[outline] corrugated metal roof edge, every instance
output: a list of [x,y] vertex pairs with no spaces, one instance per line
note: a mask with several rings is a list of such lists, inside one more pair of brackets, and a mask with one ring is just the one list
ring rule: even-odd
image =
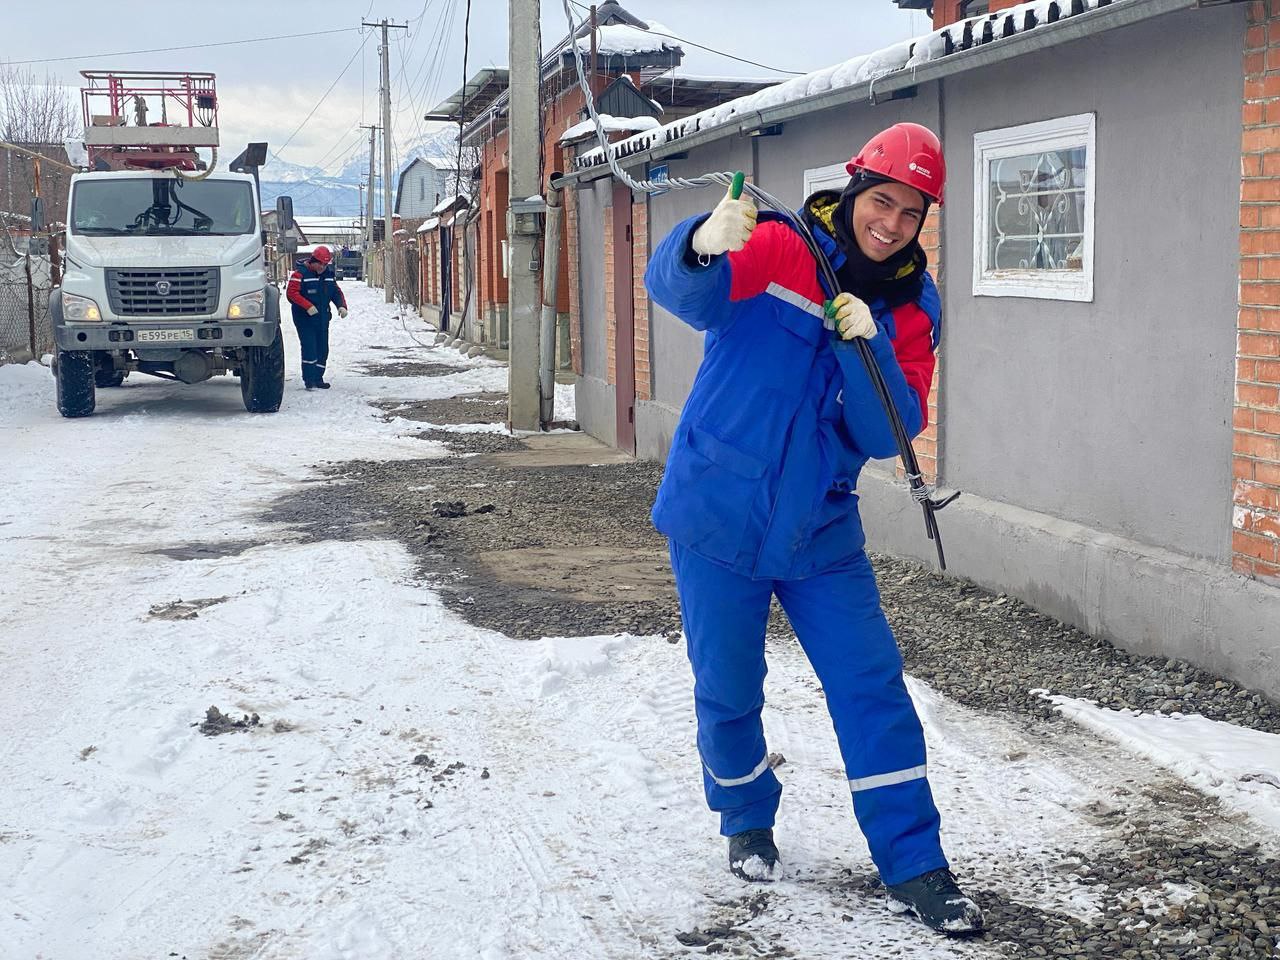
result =
[[[990,64],[1113,29],[1134,24],[1182,10],[1200,7],[1199,0],[1128,0],[1090,10],[1006,38],[1002,38],[939,58],[923,65],[900,69],[868,81],[769,108],[641,150],[616,157],[622,166],[631,167],[738,134],[743,134],[805,115],[857,102],[890,99],[890,94]],[[599,179],[612,175],[608,165],[602,161],[593,166],[566,174],[556,182],[562,185]]]

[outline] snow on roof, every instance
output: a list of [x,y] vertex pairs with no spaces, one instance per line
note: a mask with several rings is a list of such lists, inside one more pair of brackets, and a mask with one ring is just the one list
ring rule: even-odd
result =
[[471,198],[466,194],[457,194],[445,198],[433,208],[432,213],[437,214],[443,213],[456,203],[460,201],[469,206]]
[[[649,21],[649,29],[645,30],[626,24],[611,24],[597,28],[596,49],[600,56],[633,56],[643,53],[653,53],[683,50],[668,29],[654,21]],[[590,34],[575,41],[578,48],[587,52],[591,46]]]
[[[1034,29],[1042,24],[1071,16],[1073,4],[1067,0],[1031,0],[992,14],[982,14],[923,35],[782,82],[672,122],[654,130],[644,131],[610,146],[616,156],[627,156],[724,124],[738,117],[877,79],[889,74],[937,60],[963,47],[959,39],[964,38],[963,46],[991,42]],[[597,147],[577,157],[574,164],[581,170],[606,163],[602,147]],[[1081,10],[1090,10],[1132,0],[1081,0]]]
[[436,157],[422,157],[421,160],[438,170],[454,171],[457,168],[456,158]]
[[417,229],[416,232],[420,234],[436,228],[440,221],[440,217],[433,217],[423,222]]
[[[603,127],[606,132],[631,132],[652,130],[661,126],[655,117],[616,118],[607,114],[600,114],[599,118]],[[595,126],[592,120],[588,118],[566,129],[559,139],[559,143],[564,144],[595,133]]]

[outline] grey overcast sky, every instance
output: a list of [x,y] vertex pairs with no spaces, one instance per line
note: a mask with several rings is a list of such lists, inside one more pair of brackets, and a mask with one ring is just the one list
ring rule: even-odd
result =
[[[286,161],[337,170],[367,136],[357,124],[376,122],[378,80],[377,31],[360,30],[360,21],[386,18],[411,28],[392,31],[393,129],[400,144],[430,129],[420,116],[462,86],[465,0],[217,0],[203,4],[167,4],[149,0],[66,0],[54,6],[5,0],[5,42],[0,59],[41,61],[30,66],[78,87],[81,69],[190,70],[217,73],[224,155],[234,155],[247,140],[268,140]],[[810,71],[929,31],[925,14],[900,11],[891,0],[744,0],[695,3],[688,0],[623,0],[624,6],[639,18],[656,21],[689,41],[785,70]],[[507,63],[507,4],[498,0],[472,0],[468,71]],[[768,76],[767,71],[687,46],[682,73],[719,76]],[[542,43],[546,50],[568,33],[561,0],[542,0]],[[261,37],[280,38],[265,42],[124,56],[121,52],[197,44],[215,44]],[[346,71],[311,119],[285,144],[346,66]],[[302,38],[297,34],[328,30],[345,32]]]

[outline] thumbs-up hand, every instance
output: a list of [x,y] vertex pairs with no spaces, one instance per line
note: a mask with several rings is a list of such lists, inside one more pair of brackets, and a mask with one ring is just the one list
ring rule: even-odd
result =
[[694,232],[690,243],[695,253],[704,256],[713,256],[742,249],[751,236],[756,226],[758,213],[755,203],[748,195],[735,199],[731,186],[708,218]]

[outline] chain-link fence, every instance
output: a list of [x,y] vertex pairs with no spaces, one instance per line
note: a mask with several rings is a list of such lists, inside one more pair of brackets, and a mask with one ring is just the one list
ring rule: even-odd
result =
[[0,261],[0,363],[23,362],[39,358],[53,349],[53,338],[48,309],[48,301],[50,290],[50,262],[47,256],[28,255],[11,262]]

